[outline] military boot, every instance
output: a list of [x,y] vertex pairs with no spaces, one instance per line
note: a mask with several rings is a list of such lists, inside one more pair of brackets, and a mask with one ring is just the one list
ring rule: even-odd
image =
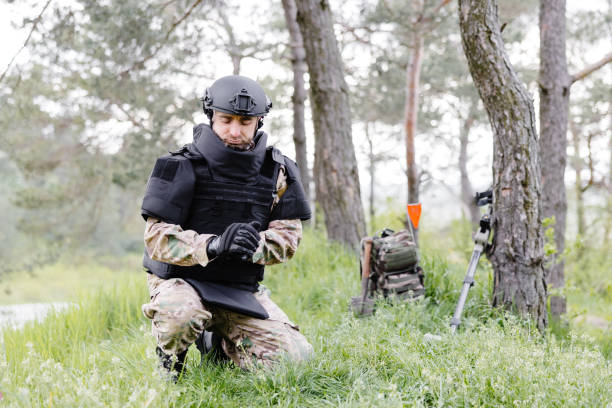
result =
[[176,355],[176,359],[177,360],[173,361],[173,356],[164,353],[160,347],[156,347],[156,352],[160,360],[160,364],[163,369],[169,374],[172,381],[175,382],[177,381],[184,368],[184,364],[187,353],[187,349],[183,352]]
[[217,362],[225,361],[229,359],[222,349],[221,344],[221,337],[215,333],[210,331],[204,331],[198,338],[195,343],[197,348],[201,354],[201,364],[202,364],[207,354],[211,353],[212,359]]

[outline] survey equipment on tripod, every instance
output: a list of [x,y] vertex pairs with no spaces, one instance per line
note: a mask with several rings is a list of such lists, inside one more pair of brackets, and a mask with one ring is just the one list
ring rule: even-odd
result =
[[479,227],[474,236],[474,248],[464,281],[457,305],[453,316],[450,322],[452,332],[455,332],[461,321],[461,317],[470,287],[474,285],[474,276],[478,262],[483,252],[485,252],[489,245],[489,240],[491,232],[492,204],[493,195],[491,189],[484,192],[478,192],[475,196],[475,200],[478,206],[488,206],[486,211],[482,216],[479,223]]

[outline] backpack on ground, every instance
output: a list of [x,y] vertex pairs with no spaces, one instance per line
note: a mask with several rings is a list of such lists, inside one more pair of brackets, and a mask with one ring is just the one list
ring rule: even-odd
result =
[[419,260],[419,253],[411,232],[407,230],[394,231],[386,228],[382,232],[372,237],[366,237],[361,240],[360,272],[362,280],[362,291],[361,296],[351,298],[351,308],[356,315],[371,315],[374,311],[374,298],[379,297],[386,297],[393,296],[405,300],[415,298],[423,295],[425,291],[423,281],[424,275],[422,269],[418,264]]

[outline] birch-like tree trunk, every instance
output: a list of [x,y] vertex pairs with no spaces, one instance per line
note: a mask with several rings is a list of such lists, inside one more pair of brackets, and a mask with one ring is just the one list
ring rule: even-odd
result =
[[[419,179],[415,156],[415,139],[417,124],[419,101],[420,75],[423,58],[423,38],[419,24],[414,25],[412,44],[412,51],[406,75],[406,94],[405,117],[405,128],[407,179],[408,203],[419,203]],[[415,8],[420,15],[423,7],[422,0],[414,0]]]
[[[442,0],[431,10],[429,15],[425,16],[424,4],[423,0],[412,0],[412,5],[413,11],[416,17],[412,24],[412,36],[411,41],[412,47],[409,64],[406,73],[406,96],[404,126],[405,130],[406,152],[407,195],[408,203],[419,203],[420,173],[416,163],[415,146],[415,138],[417,130],[417,124],[419,105],[420,81],[421,68],[423,63],[424,49],[424,38],[426,34],[432,30],[431,23],[442,8],[449,4],[451,0]],[[418,230],[413,230],[415,240],[418,245]],[[410,221],[407,216],[406,221],[406,226],[409,226]]]
[[[565,245],[565,239],[567,204],[564,178],[567,155],[567,132],[569,97],[571,82],[567,67],[565,31],[565,0],[540,0],[539,24],[540,28],[540,65],[539,78],[540,110],[540,154],[542,170],[542,196],[543,218],[555,217],[554,234],[557,251],[550,261],[546,273],[546,280],[550,289],[565,287],[564,266],[561,258]],[[550,307],[551,315],[557,317],[566,312],[565,297],[556,295],[550,297]]]
[[296,160],[299,165],[301,180],[306,194],[306,198],[310,201],[310,175],[308,167],[304,111],[305,109],[306,92],[304,80],[304,75],[306,71],[305,50],[304,50],[302,37],[296,20],[297,10],[294,0],[282,0],[286,24],[290,35],[291,60],[293,75],[293,93],[292,97],[293,113],[293,137],[296,156]]
[[328,0],[297,0],[297,19],[302,35],[310,77],[310,96],[315,135],[315,154],[314,173],[317,200],[323,209],[328,237],[357,249],[361,238],[366,234],[363,206],[361,202],[358,170],[352,136],[348,87],[344,78],[343,65],[333,27],[332,14]]
[[546,287],[544,279],[540,168],[534,110],[532,102],[525,88],[516,75],[505,52],[497,12],[497,3],[493,0],[459,0],[459,16],[462,41],[471,74],[487,112],[494,134],[493,187],[494,196],[493,209],[493,249],[489,255],[494,271],[493,306],[501,306],[532,317],[541,331],[547,326]]

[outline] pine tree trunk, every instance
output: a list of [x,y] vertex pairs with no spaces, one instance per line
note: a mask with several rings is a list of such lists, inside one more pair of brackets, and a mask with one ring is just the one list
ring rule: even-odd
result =
[[493,187],[494,198],[493,207],[494,246],[489,256],[494,269],[493,306],[502,306],[533,318],[541,331],[547,326],[546,295],[543,262],[543,240],[541,206],[540,166],[533,104],[525,88],[516,75],[505,52],[498,19],[496,2],[492,0],[459,0],[459,16],[462,41],[471,74],[487,112],[494,132]]
[[[407,179],[408,203],[419,203],[419,178],[415,155],[415,137],[417,128],[417,124],[419,100],[420,74],[423,57],[423,37],[417,24],[414,28],[412,43],[413,47],[410,62],[407,71],[407,85],[405,115],[405,124]],[[418,245],[418,230],[413,229],[413,233],[416,244]],[[410,228],[410,219],[406,216],[406,227]],[[422,10],[422,4],[419,0],[415,0],[415,3],[420,4],[419,10]]]
[[[539,75],[540,95],[540,152],[542,171],[542,197],[543,217],[555,217],[554,234],[557,252],[545,274],[549,288],[561,288],[565,287],[564,264],[559,258],[565,247],[565,236],[567,207],[564,177],[566,162],[568,107],[571,82],[567,67],[565,47],[565,0],[540,0],[540,71]],[[566,312],[565,298],[561,296],[551,296],[550,303],[551,315],[557,317]]]
[[420,74],[423,57],[423,38],[417,27],[413,34],[413,48],[410,63],[407,70],[407,77],[405,119],[406,156],[407,174],[408,198],[408,203],[419,203],[419,198],[418,171],[415,158],[415,138],[417,126],[418,109],[419,101],[419,90]]
[[360,240],[365,234],[365,219],[360,194],[359,176],[352,136],[348,88],[344,78],[342,62],[334,32],[332,15],[328,0],[297,0],[297,19],[303,38],[310,78],[311,105],[315,134],[315,158],[314,173],[317,200],[324,212],[327,232],[329,238],[343,243],[357,250]]
[[306,95],[304,80],[304,75],[306,70],[305,51],[303,45],[302,37],[296,20],[297,10],[294,0],[282,0],[287,27],[290,35],[291,49],[291,59],[293,75],[293,93],[292,97],[293,113],[293,137],[296,156],[296,160],[299,165],[301,180],[306,194],[306,198],[311,202],[310,193],[310,174],[308,169],[306,140],[305,123],[304,115]]

